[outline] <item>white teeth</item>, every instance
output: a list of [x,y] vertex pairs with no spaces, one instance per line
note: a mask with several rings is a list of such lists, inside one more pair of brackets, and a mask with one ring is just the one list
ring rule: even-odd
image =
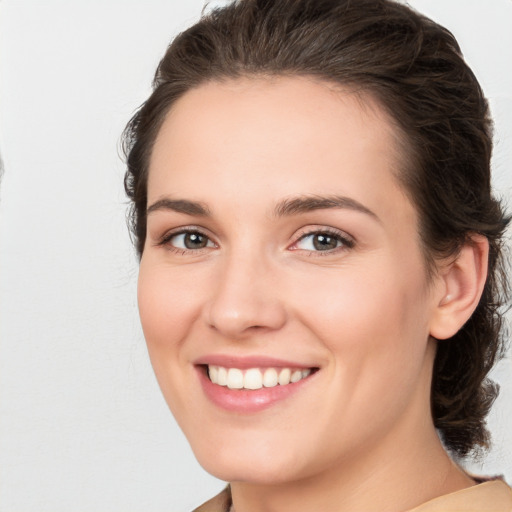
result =
[[226,386],[227,384],[227,369],[223,367],[218,367],[217,383],[221,386]]
[[263,384],[263,379],[261,371],[255,368],[247,370],[244,376],[244,388],[253,390],[262,388]]
[[210,379],[212,382],[217,384],[218,382],[218,378],[219,368],[216,366],[212,366],[214,365],[210,366],[209,365],[208,372]]
[[263,386],[268,387],[273,387],[277,385],[278,383],[278,376],[277,371],[273,368],[269,368],[267,369],[266,369],[263,375]]
[[212,383],[222,386],[226,386],[231,389],[240,389],[257,390],[263,387],[270,388],[279,385],[287,385],[291,383],[295,383],[307,377],[311,374],[311,369],[271,368],[262,369],[258,368],[252,368],[245,370],[234,368],[228,368],[212,365],[208,365],[208,375]]
[[297,382],[302,379],[302,371],[300,370],[296,370],[292,372],[290,379],[291,382],[293,383]]
[[278,381],[280,385],[286,385],[290,383],[291,371],[289,368],[283,368],[280,372],[279,374]]
[[227,387],[231,389],[242,389],[244,386],[244,375],[242,371],[238,369],[234,368],[230,368],[227,373]]

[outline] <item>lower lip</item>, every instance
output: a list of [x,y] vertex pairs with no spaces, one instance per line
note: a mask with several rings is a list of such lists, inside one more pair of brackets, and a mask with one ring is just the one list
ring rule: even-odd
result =
[[305,386],[315,374],[313,374],[295,383],[291,383],[286,385],[278,385],[273,387],[254,390],[240,389],[232,389],[212,383],[206,374],[203,366],[197,368],[202,387],[207,397],[216,405],[223,409],[234,412],[245,413],[253,413],[261,411],[270,407],[277,403],[287,399]]

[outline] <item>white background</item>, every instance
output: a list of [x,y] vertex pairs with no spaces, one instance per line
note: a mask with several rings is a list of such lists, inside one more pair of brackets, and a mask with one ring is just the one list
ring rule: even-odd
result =
[[[1,235],[0,240],[0,512],[187,511],[218,491],[224,485],[201,470],[162,400],[150,367],[138,320],[135,294],[137,265],[125,224],[126,201],[122,187],[123,165],[118,153],[119,134],[137,106],[148,96],[153,72],[171,37],[197,19],[204,3],[199,0],[90,0],[83,2],[64,0],[4,0],[0,2],[0,144],[5,170],[0,192]],[[512,0],[411,0],[411,4],[453,30],[491,101],[496,122],[495,183],[498,195],[512,197]],[[504,389],[489,420],[496,444],[482,465],[471,466],[475,471],[488,474],[503,473],[512,484],[512,366],[507,358],[494,373]]]

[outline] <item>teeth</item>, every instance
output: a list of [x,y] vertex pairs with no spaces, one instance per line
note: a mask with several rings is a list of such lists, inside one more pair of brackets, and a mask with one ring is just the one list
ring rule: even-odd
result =
[[277,385],[278,383],[278,375],[277,371],[273,368],[269,368],[267,369],[266,369],[263,375],[263,385],[266,387],[273,387]]
[[283,368],[280,372],[279,374],[278,381],[280,385],[286,385],[290,383],[291,371],[289,368]]
[[244,383],[243,387],[246,389],[259,389],[263,387],[263,377],[259,369],[250,369],[245,372],[244,378]]
[[218,378],[217,383],[222,386],[226,386],[227,384],[227,372],[226,368],[220,367],[219,366],[218,373]]
[[311,369],[303,369],[281,368],[282,369],[270,368],[263,369],[257,368],[251,368],[244,371],[236,368],[228,368],[212,365],[208,365],[208,374],[212,383],[222,386],[226,386],[230,389],[242,389],[257,390],[263,387],[270,388],[279,385],[287,385],[291,383],[295,383],[307,377],[311,374]]
[[292,372],[290,379],[291,382],[293,383],[297,382],[302,379],[302,371],[300,370],[296,370]]
[[215,366],[209,366],[208,371],[209,376],[211,381],[214,383],[218,383],[218,380],[219,368]]
[[238,369],[234,368],[230,368],[227,373],[227,387],[231,389],[242,389],[244,386],[244,375],[242,371]]

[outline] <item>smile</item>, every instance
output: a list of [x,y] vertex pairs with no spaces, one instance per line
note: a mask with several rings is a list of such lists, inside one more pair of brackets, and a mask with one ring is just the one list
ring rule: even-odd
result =
[[229,412],[234,412],[238,414],[253,414],[289,400],[294,396],[301,395],[301,390],[312,386],[321,370],[317,365],[311,366],[306,364],[263,356],[234,357],[227,355],[216,354],[204,356],[194,362],[199,380],[206,397],[216,406]]
[[278,386],[284,386],[295,383],[307,377],[311,374],[312,369],[308,368],[301,369],[295,368],[249,368],[245,369],[233,368],[227,368],[222,366],[212,365],[208,365],[208,375],[211,382],[220,386],[224,386],[230,389],[236,389],[257,390],[263,388],[272,388]]

